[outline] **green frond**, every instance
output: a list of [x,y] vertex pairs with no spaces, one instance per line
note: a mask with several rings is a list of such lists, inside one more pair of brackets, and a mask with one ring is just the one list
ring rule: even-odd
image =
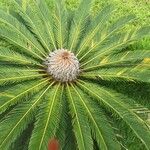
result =
[[110,54],[113,54],[113,50],[115,54],[116,53],[122,50],[119,49],[126,45],[130,43],[131,42],[135,41],[135,40],[143,37],[144,36],[148,35],[150,31],[149,29],[150,29],[149,27],[141,27],[140,29],[136,29],[129,31],[125,33],[119,33],[115,34],[108,39],[102,44],[98,47],[97,47],[96,51],[98,48],[99,50],[98,52],[94,51],[95,52],[91,54],[93,55],[90,54],[92,53],[89,53],[91,56],[87,55],[89,56],[86,56],[86,62],[82,62],[81,67],[82,67],[88,64],[96,59],[103,57]]
[[65,42],[64,47],[68,47],[67,48],[69,47],[70,36],[72,32],[71,31],[73,24],[73,19],[72,19],[74,15],[75,15],[73,11],[67,10],[65,11],[66,17],[65,29],[64,30],[66,34],[65,38]]
[[4,85],[5,84],[18,82],[23,81],[29,80],[37,78],[37,79],[42,77],[43,76],[47,74],[32,73],[34,74],[29,73],[31,74],[27,75],[22,74],[24,73],[20,73],[16,72],[18,73],[13,73],[13,75],[12,76],[4,74],[0,74],[1,79],[0,80],[0,85]]
[[[34,75],[35,73],[35,75],[40,72],[44,72],[43,71],[42,69],[31,68],[24,66],[18,66],[20,65],[15,66],[15,65],[11,67],[10,68],[9,64],[0,64],[1,70],[3,73],[4,75],[5,73],[7,77],[9,77],[11,73],[12,76],[23,75],[31,75],[29,74]],[[0,76],[2,75],[1,73]]]
[[32,59],[26,58],[26,57],[22,55],[17,52],[14,52],[16,51],[9,49],[11,48],[1,47],[0,48],[0,57],[1,61],[8,62],[10,62],[18,64],[27,65],[41,66],[43,65],[39,65],[41,64],[37,62]]
[[[31,53],[37,56],[37,55],[33,49],[35,49],[41,54],[39,55],[46,56],[41,50],[43,49],[39,44],[37,41],[32,35],[26,28],[23,24],[18,21],[17,20],[16,18],[9,14],[1,10],[0,11],[0,22],[1,22],[8,26],[9,27],[4,27],[4,25],[2,26],[1,24],[1,28],[0,33],[1,37],[11,42],[16,43],[16,45],[17,45],[25,49]],[[28,44],[32,47],[30,51],[30,49],[28,46],[27,48]],[[16,40],[15,38],[16,35]]]
[[62,149],[65,150],[67,149],[70,150],[68,149],[75,150],[77,149],[77,145],[75,137],[73,130],[72,123],[70,122],[71,118],[72,117],[68,118],[67,125],[67,129],[65,133],[66,133],[66,138],[63,140],[65,140],[64,145]]
[[[29,18],[29,25],[31,28],[34,33],[35,31],[35,33],[49,53],[50,50],[51,52],[51,48],[56,48],[56,45],[54,41],[54,36],[52,30],[53,28],[51,23],[50,25],[50,18],[49,20],[50,17],[52,20],[52,16],[51,14],[46,6],[45,2],[41,0],[37,1],[38,0],[32,0],[31,4],[26,13]],[[46,33],[45,29],[46,27],[47,31]],[[48,14],[49,16],[49,18],[47,16]],[[44,24],[44,29],[43,27]]]
[[55,7],[54,12],[52,18],[53,16],[53,21],[54,27],[53,31],[54,31],[55,40],[57,43],[57,49],[62,48],[65,46],[65,37],[66,39],[65,34],[66,36],[65,31],[66,33],[65,29],[65,25],[67,21],[66,15],[65,12],[66,14],[65,4],[63,0],[61,1],[55,1],[54,6],[55,4]]
[[1,69],[2,73],[0,73],[0,75],[2,78],[4,73],[6,76],[4,77],[16,76],[25,75],[23,76],[27,75],[31,75],[29,74],[34,75],[40,75],[40,72],[42,75],[44,68],[42,68],[42,65],[40,69],[39,66],[30,65],[15,63],[14,64],[9,62],[2,61],[0,64]]
[[105,57],[98,61],[97,62],[98,65],[88,67],[84,69],[83,70],[84,73],[80,76],[86,77],[97,78],[97,77],[103,80],[115,81],[119,80],[126,81],[131,81],[135,82],[140,81],[145,82],[149,82],[149,77],[150,73],[148,69],[150,65],[149,60],[150,55],[149,51],[140,50],[142,51],[137,50],[139,51],[128,51],[122,52],[115,54],[111,54]]
[[[133,132],[132,132],[128,126],[120,120],[114,115],[109,113],[105,114],[107,115],[107,119],[108,119],[112,127],[115,132],[117,140],[121,147],[121,149],[135,149],[139,150],[141,149],[145,149],[145,147],[141,144],[140,140],[139,140],[135,137]],[[132,140],[132,145],[131,143]],[[138,144],[138,148],[137,146]]]
[[57,137],[62,148],[64,150],[68,149],[75,150],[77,149],[76,140],[73,132],[73,128],[71,120],[71,115],[67,112],[69,112],[69,110],[66,94],[66,88],[64,88],[63,94],[61,102],[62,107],[61,112],[61,120],[59,124],[59,126],[57,130],[56,137]]
[[30,48],[30,44],[29,44],[14,31],[7,27],[3,25],[0,25],[1,26],[0,31],[0,37],[4,39],[15,46],[19,48],[17,49],[21,49],[19,50],[22,51],[28,54],[37,59],[43,60],[43,57],[42,57],[34,52]]
[[37,2],[38,5],[40,10],[43,15],[43,16],[45,19],[45,25],[48,31],[49,37],[50,40],[47,42],[50,42],[51,40],[52,50],[57,48],[56,45],[55,38],[54,40],[54,35],[53,30],[52,32],[53,26],[52,19],[53,15],[51,15],[55,12],[52,13],[49,9],[45,1],[43,0],[41,0]]
[[36,95],[35,96],[31,101],[25,102],[21,104],[20,104],[13,109],[11,113],[6,116],[0,124],[0,131],[2,134],[0,141],[0,148],[3,150],[5,150],[9,148],[11,144],[20,134],[27,126],[29,124],[33,117],[33,115],[37,107],[37,106],[46,92],[50,87],[50,85],[45,89],[41,91],[41,92]]
[[146,122],[133,112],[131,107],[128,105],[122,102],[120,98],[117,96],[115,96],[114,92],[110,91],[107,87],[107,89],[102,88],[96,84],[90,83],[91,84],[83,82],[82,83],[78,82],[78,83],[82,89],[86,90],[87,92],[96,98],[99,102],[107,111],[115,113],[120,119],[124,121],[129,128],[133,131],[135,135],[141,142],[145,147],[148,150],[150,147],[150,131]]
[[[53,138],[55,137],[56,131],[57,130],[60,118],[59,116],[60,114],[60,103],[63,90],[60,86],[60,84],[59,84],[49,91],[47,91],[45,99],[43,101],[39,107],[40,107],[40,109],[37,114],[36,116],[36,120],[35,127],[33,131],[29,146],[29,149],[34,150],[34,149],[43,150],[47,150],[48,141]],[[50,93],[50,97],[49,95]]]
[[[94,24],[89,31],[90,32],[85,38],[83,42],[82,42],[80,47],[79,48],[78,53],[77,51],[77,56],[84,50],[89,46],[89,44],[93,39],[97,33],[100,29],[104,28],[104,26],[105,26],[107,22],[110,18],[111,15],[114,10],[114,7],[111,5],[104,7],[103,9],[99,14],[94,21],[96,22],[95,24],[93,23]],[[80,60],[82,59],[81,57]],[[88,51],[87,52],[88,54]],[[86,56],[86,53],[85,54]]]
[[72,120],[73,127],[79,150],[88,150],[86,149],[92,150],[93,148],[93,143],[91,135],[91,133],[89,125],[86,114],[83,110],[80,104],[81,103],[74,94],[73,89],[67,85],[67,94],[69,95],[67,95],[70,108],[70,112],[73,119]]
[[[97,71],[102,68],[109,67],[109,68],[111,67],[120,66],[120,68],[122,64],[128,66],[128,65],[130,66],[134,65],[132,66],[139,64],[137,63],[142,63],[142,61],[144,62],[145,60],[145,63],[148,58],[149,60],[150,54],[148,50],[134,50],[136,51],[127,50],[127,51],[114,54],[112,54],[105,56],[101,58],[95,63],[97,65],[93,65],[95,64],[93,62],[90,67],[84,68],[83,71],[88,72],[92,71],[97,70]],[[148,64],[148,61],[147,62]]]
[[79,7],[74,11],[75,14],[72,20],[73,20],[73,22],[70,31],[71,29],[70,38],[68,44],[68,49],[71,51],[76,51],[75,49],[77,42],[78,44],[78,39],[80,39],[80,37],[82,34],[82,32],[80,31],[85,30],[81,27],[83,27],[84,22],[86,22],[86,21],[90,15],[90,12],[89,11],[91,7],[91,0],[82,0],[80,3]]
[[120,146],[118,142],[112,129],[112,128],[108,122],[107,118],[106,117],[103,113],[99,105],[99,108],[98,105],[93,101],[91,101],[91,99],[81,91],[82,90],[78,88],[78,89],[74,87],[74,89],[76,93],[76,97],[77,97],[81,100],[83,109],[84,109],[87,116],[89,117],[90,125],[96,141],[97,141],[100,150],[101,149],[105,150],[112,149],[120,149]]
[[132,63],[126,63],[126,62],[119,65],[109,66],[105,68],[104,66],[104,69],[102,65],[102,68],[100,70],[86,73],[84,73],[80,76],[83,77],[92,78],[105,80],[112,81],[122,81],[129,82],[127,81],[136,82],[145,82],[149,83],[150,82],[149,78],[150,72],[150,70],[147,69],[150,65],[149,63],[142,63],[144,62],[139,63],[135,63],[131,64]]
[[[50,47],[49,43],[50,39],[46,38],[48,37],[47,32],[46,34],[44,29],[40,27],[43,26],[43,21],[39,20],[44,18],[42,17],[44,16],[41,16],[40,10],[37,5],[37,2],[33,1],[31,2],[30,0],[29,4],[31,5],[27,5],[25,9],[23,8],[25,7],[22,2],[21,4],[20,1],[14,0],[11,2],[16,6],[17,10],[15,13],[18,14],[16,15],[20,17],[24,20],[18,20],[22,22],[23,22],[28,29],[29,29],[42,45],[45,49],[46,52],[49,51]],[[13,12],[15,11],[13,10],[12,10]],[[17,12],[18,10],[19,12],[19,13]],[[25,3],[26,5],[26,2]]]
[[21,150],[27,150],[28,149],[28,145],[30,137],[32,133],[33,126],[33,122],[29,123],[31,124],[28,124],[27,128],[22,132],[20,136],[16,139],[14,143],[12,143],[11,147],[10,145],[10,150],[16,149]]
[[[31,81],[28,85],[27,83],[23,85],[18,84],[18,85],[15,86],[8,91],[10,93],[11,91],[12,89],[12,91],[16,93],[17,94],[12,97],[7,97],[7,100],[4,96],[4,100],[2,97],[0,103],[1,104],[0,107],[0,113],[4,112],[7,108],[20,102],[25,99],[26,99],[26,96],[30,94],[34,93],[41,89],[42,89],[42,87],[47,85],[47,81],[49,81],[44,79],[40,80],[37,80],[39,81],[35,84],[34,85]],[[19,89],[21,88],[21,90],[17,90]],[[6,94],[7,92],[7,91],[5,91]],[[40,83],[38,82],[41,81]]]
[[[100,40],[99,38],[95,40],[97,41],[96,42],[94,46],[93,46],[88,50],[86,51],[88,52],[84,52],[84,54],[80,59],[80,61],[96,48],[100,48],[98,47],[102,45],[101,44],[106,41],[109,40],[109,39],[112,35],[123,27],[127,24],[135,19],[135,16],[133,15],[128,15],[130,16],[125,16],[118,19],[114,24],[107,28],[106,23],[107,25],[107,22],[109,20],[109,18],[110,17],[107,17],[108,19],[108,20],[107,20],[105,19],[107,18],[103,18],[105,22],[102,22],[102,26],[103,27],[99,26],[98,25],[100,32],[98,32],[99,36],[100,36]],[[106,16],[103,16],[103,13],[107,15],[107,12],[111,17],[110,13],[111,14],[113,10],[111,7],[113,6],[108,6],[110,7],[107,6],[104,10],[104,12],[102,11],[102,17],[104,17]],[[108,9],[110,10],[108,12],[107,8]],[[92,36],[91,41],[93,38]],[[86,43],[89,44],[89,43],[90,42]],[[101,17],[101,14],[100,15]]]

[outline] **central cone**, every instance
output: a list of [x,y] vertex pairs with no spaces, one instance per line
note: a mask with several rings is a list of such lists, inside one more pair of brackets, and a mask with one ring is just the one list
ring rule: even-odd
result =
[[68,51],[65,49],[58,49],[53,52],[52,51],[46,59],[45,64],[47,67],[47,73],[53,76],[54,79],[58,81],[65,82],[74,81],[77,77],[80,71],[79,66],[79,62],[75,55],[69,51]]

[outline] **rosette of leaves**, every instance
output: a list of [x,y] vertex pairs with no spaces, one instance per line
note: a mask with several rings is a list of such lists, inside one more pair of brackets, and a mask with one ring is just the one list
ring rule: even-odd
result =
[[[67,9],[64,0],[55,0],[53,7],[49,8],[47,4],[44,0],[32,0],[28,1],[12,0],[11,2],[13,6],[8,10],[0,10],[0,36],[9,46],[0,45],[0,51],[0,150],[18,149],[39,150],[46,150],[48,145],[49,140],[54,138],[59,141],[61,149],[68,150],[78,149],[81,150],[91,150],[95,149],[108,150],[132,149],[146,150],[150,149],[150,131],[146,116],[144,117],[138,114],[141,109],[147,115],[150,106],[148,102],[142,103],[138,101],[118,92],[114,89],[110,88],[110,84],[120,82],[124,85],[127,83],[138,83],[149,84],[150,80],[150,70],[149,51],[141,50],[132,51],[125,48],[129,44],[149,34],[149,27],[145,27],[123,30],[126,24],[134,21],[135,15],[128,15],[121,17],[111,24],[110,20],[111,16],[114,11],[114,7],[110,5],[105,7],[94,17],[91,12],[91,0],[83,0],[75,10]],[[48,66],[44,63],[48,56],[60,49],[68,50],[68,54],[74,54],[73,58],[77,58],[79,65],[79,73],[73,79],[68,75],[73,74],[71,68],[66,71],[67,67],[57,67],[55,60],[53,63],[58,74],[64,72],[63,76],[68,76],[67,80],[56,79],[51,73],[47,71]],[[73,63],[69,58],[65,57],[69,63]],[[59,60],[59,65],[64,65],[62,60]]]

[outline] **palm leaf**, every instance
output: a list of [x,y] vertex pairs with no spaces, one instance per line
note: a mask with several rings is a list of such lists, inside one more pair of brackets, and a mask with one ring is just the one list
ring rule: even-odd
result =
[[80,102],[78,101],[77,100],[72,91],[70,90],[73,90],[69,87],[67,87],[68,92],[66,92],[70,95],[68,95],[68,99],[70,104],[70,109],[73,120],[73,124],[75,135],[77,140],[78,148],[82,150],[84,150],[89,149],[89,150],[93,149],[93,145],[90,131],[89,124],[87,122],[87,117],[86,117],[84,112],[83,111],[81,105],[80,107]]
[[[150,145],[149,146],[150,140],[150,132],[148,127],[144,121],[132,111],[130,107],[126,104],[122,102],[116,97],[115,97],[114,93],[110,91],[103,88],[101,88],[93,84],[83,83],[85,84],[81,83],[80,82],[80,86],[83,88],[95,97],[100,103],[102,105],[111,111],[117,114],[119,118],[120,118],[129,126],[136,136],[142,142],[146,149],[149,149]],[[94,91],[92,90],[93,89],[94,89]],[[92,87],[92,89],[91,88]]]
[[[41,108],[39,112],[37,114],[36,119],[37,117],[37,122],[36,122],[30,142],[29,147],[29,149],[39,149],[46,150],[47,148],[48,143],[49,139],[52,139],[55,135],[56,131],[59,121],[60,104],[59,106],[60,99],[59,101],[60,97],[61,99],[60,95],[60,85],[59,85],[49,92],[55,93],[54,94],[51,100],[48,99],[52,97],[48,97],[47,95],[46,99],[49,100],[48,103],[44,101],[40,106]],[[37,139],[39,140],[37,143]]]
[[[1,134],[3,131],[3,136],[0,141],[1,145],[0,144],[1,149],[8,149],[11,144],[16,137],[17,139],[17,137],[20,133],[26,126],[29,122],[31,118],[31,113],[32,115],[34,111],[37,106],[37,105],[45,93],[49,88],[50,87],[49,85],[46,89],[36,96],[35,97],[31,102],[26,104],[26,101],[24,105],[23,104],[17,108],[12,111],[5,120],[1,122]],[[9,125],[9,129],[11,130],[6,130],[8,127],[7,128],[6,124]],[[17,122],[11,121],[15,118],[14,117],[16,117],[15,120]],[[17,112],[17,114],[18,115],[14,116],[14,113]],[[14,132],[19,134],[13,134]],[[11,124],[9,123],[6,122],[11,122]],[[12,117],[13,116],[13,119]]]
[[96,20],[98,20],[95,25],[93,25],[89,32],[90,32],[84,40],[80,47],[79,48],[79,52],[78,50],[77,56],[87,47],[90,41],[92,41],[92,40],[100,29],[102,29],[105,24],[110,18],[111,15],[110,15],[114,10],[113,6],[111,5],[107,6],[99,13],[99,14],[96,18]]
[[86,21],[90,15],[89,12],[91,4],[91,0],[85,0],[87,1],[82,0],[78,8],[74,13],[76,13],[76,14],[73,19],[73,24],[72,24],[70,37],[69,44],[69,50],[73,51],[75,50],[75,46],[78,42],[78,40],[81,34],[80,34],[83,29],[82,26],[84,21]]
[[76,141],[73,131],[73,129],[71,121],[71,115],[67,112],[69,112],[68,104],[66,98],[67,98],[66,93],[66,91],[64,87],[63,97],[61,105],[62,105],[61,114],[61,123],[60,121],[58,129],[56,135],[56,136],[59,140],[59,142],[63,150],[68,149],[76,150],[75,149],[77,148]]
[[[1,102],[0,111],[1,113],[5,111],[7,108],[8,107],[17,103],[23,99],[20,98],[26,98],[24,97],[30,93],[28,92],[33,92],[34,94],[34,91],[32,90],[38,91],[36,90],[40,90],[38,89],[43,87],[41,86],[44,82],[44,86],[46,81],[47,83],[47,80],[45,80],[43,81],[38,84],[36,82],[35,86],[31,81],[32,84],[31,85],[29,84],[28,86],[28,84],[24,86],[21,87],[21,90],[23,91],[19,91],[19,93],[15,95],[16,96],[9,98],[8,96],[8,98],[3,100],[2,98]],[[12,89],[14,93],[15,89],[19,90],[18,89],[18,87],[14,87],[14,89]]]
[[[108,30],[109,31],[105,31],[105,30],[104,28],[102,31],[103,26],[102,29],[100,25],[101,25],[101,24],[97,26],[102,30],[99,34],[100,34],[100,38],[102,39],[98,39],[99,41],[89,50],[79,59],[81,60],[89,53],[103,43],[103,41],[107,40],[110,36],[111,37],[114,32],[116,32],[128,23],[134,20],[132,19],[135,19],[135,16],[133,15],[128,15],[130,16],[126,16],[118,19],[110,28],[111,29],[105,29]],[[102,15],[103,13],[106,14],[106,12],[107,12],[109,16],[112,12],[114,10],[110,8],[112,7],[109,8],[108,5],[104,10],[104,12],[102,11]],[[104,26],[105,24],[105,22],[101,22],[103,23],[102,25]],[[90,36],[91,40],[93,37]],[[109,10],[109,11],[107,10],[108,8]],[[107,17],[108,19],[110,18],[108,17]],[[103,33],[104,30],[105,32]],[[105,17],[104,15],[103,17]],[[107,19],[106,21],[108,21]]]
[[[100,49],[99,53],[94,52],[94,56],[90,57],[88,55],[88,60],[86,60],[86,62],[81,65],[82,67],[86,65],[99,57],[100,58],[106,55],[109,55],[113,50],[117,49],[119,53],[120,48],[121,48],[128,43],[132,42],[137,39],[142,38],[144,36],[149,34],[149,27],[142,27],[142,28],[135,30],[124,33],[115,34],[108,40],[99,47],[97,48]],[[117,53],[117,51],[114,52]]]
[[[1,22],[9,26],[10,33],[12,31],[10,30],[15,30],[16,32],[20,37],[20,38],[22,37],[26,42],[27,44],[27,42],[33,46],[38,52],[44,56],[46,56],[41,50],[42,48],[36,40],[25,27],[25,26],[18,21],[17,20],[17,19],[13,17],[13,16],[9,14],[4,12],[5,11],[0,11],[0,18]],[[6,33],[3,27],[3,30],[0,31],[3,33],[3,37],[5,37],[5,35],[7,32],[6,30]],[[27,50],[29,51],[28,48]],[[13,41],[13,38],[12,39]]]
[[[74,89],[77,95],[75,96],[78,97],[82,102],[83,107],[85,110],[85,112],[90,119],[91,128],[92,128],[95,138],[98,143],[99,147],[99,149],[112,149],[117,148],[115,149],[120,149],[120,146],[117,140],[116,139],[115,134],[114,134],[112,129],[108,122],[107,118],[104,115],[102,111],[97,105],[96,103],[92,102],[88,102],[88,100],[87,96],[84,95],[81,91],[80,89],[80,92],[78,88],[78,92],[74,86]],[[109,140],[107,139],[109,136]],[[87,101],[85,101],[86,99]],[[102,117],[99,117],[100,116]]]

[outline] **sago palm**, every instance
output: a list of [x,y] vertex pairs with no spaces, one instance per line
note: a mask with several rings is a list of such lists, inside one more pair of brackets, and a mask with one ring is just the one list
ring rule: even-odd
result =
[[[129,29],[123,27],[127,24],[135,20],[135,15],[127,15],[118,19],[114,22],[109,22],[115,7],[109,5],[103,8],[97,15],[93,16],[91,12],[91,0],[85,0],[81,1],[78,7],[72,10],[67,7],[63,0],[55,0],[53,7],[48,7],[47,3],[43,0],[31,0],[27,1],[15,0],[11,0],[11,6],[9,10],[0,10],[0,37],[10,45],[1,44],[0,49],[0,127],[0,150],[15,150],[19,149],[23,150],[47,150],[48,142],[52,139],[56,139],[59,143],[62,150],[91,150],[95,149],[100,150],[119,150],[123,149],[150,150],[150,130],[147,115],[150,107],[149,102],[143,103],[134,99],[130,98],[126,95],[115,90],[109,85],[120,83],[126,85],[126,83],[134,84],[141,83],[145,85],[150,83],[150,70],[149,51],[141,50],[134,51],[124,48],[130,43],[149,34],[149,27],[145,27]],[[145,112],[142,115],[137,112]]]

